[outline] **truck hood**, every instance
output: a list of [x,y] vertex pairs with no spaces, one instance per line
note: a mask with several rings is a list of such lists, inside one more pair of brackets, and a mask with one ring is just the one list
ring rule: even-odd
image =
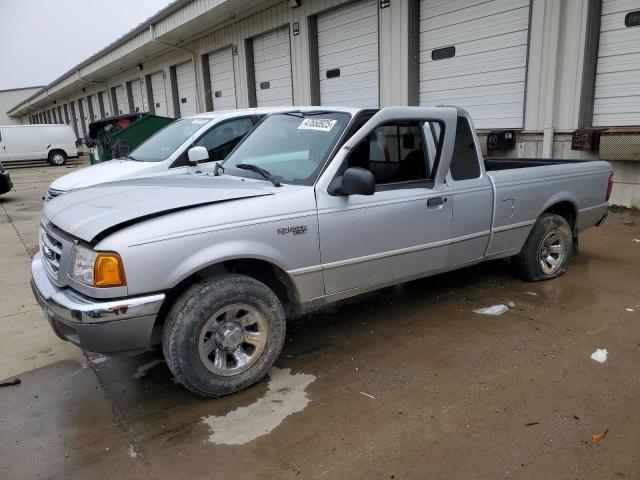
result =
[[156,163],[146,162],[140,162],[129,160],[113,160],[83,168],[65,175],[57,179],[51,183],[50,188],[52,189],[66,192],[72,190],[92,186],[102,183],[115,181],[134,176],[143,175],[148,171],[153,171],[153,167],[157,165]]
[[220,202],[274,194],[269,189],[261,187],[260,183],[243,180],[237,177],[217,177],[204,175],[199,177],[191,176],[141,178],[103,184],[70,192],[53,199],[44,205],[43,212],[45,219],[71,235],[90,242],[103,231],[140,218],[147,218],[182,209]]

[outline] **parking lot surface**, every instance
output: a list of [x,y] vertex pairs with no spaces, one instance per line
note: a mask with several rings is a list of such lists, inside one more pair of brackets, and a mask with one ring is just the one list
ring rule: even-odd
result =
[[[198,398],[173,381],[159,351],[133,357],[111,358],[84,353],[54,336],[33,297],[29,285],[30,256],[37,250],[37,232],[42,198],[50,181],[73,168],[46,167],[11,171],[16,189],[0,198],[0,380],[20,378],[21,384],[0,388],[0,478],[155,479],[197,478],[502,479],[565,479],[640,478],[640,374],[640,240],[640,214],[629,211],[612,212],[604,226],[582,234],[580,252],[564,277],[544,283],[526,284],[513,277],[508,261],[499,261],[398,286],[350,301],[290,323],[285,348],[269,378],[235,395],[213,400]],[[512,308],[500,316],[479,315],[473,309],[512,302]],[[598,348],[608,349],[607,362],[598,364],[589,357]],[[603,439],[595,444],[591,436],[607,432]]]

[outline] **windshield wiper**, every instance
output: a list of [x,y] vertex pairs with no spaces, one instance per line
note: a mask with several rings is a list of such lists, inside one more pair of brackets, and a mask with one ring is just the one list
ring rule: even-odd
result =
[[130,155],[128,155],[125,158],[125,159],[129,159],[137,162],[141,160],[139,160]]
[[266,179],[272,182],[275,187],[281,187],[280,182],[276,179],[266,170],[258,166],[251,164],[247,164],[242,163],[234,166],[237,168],[254,172],[259,174]]

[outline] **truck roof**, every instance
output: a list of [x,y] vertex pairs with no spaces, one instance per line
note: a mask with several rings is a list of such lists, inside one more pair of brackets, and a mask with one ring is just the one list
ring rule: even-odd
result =
[[224,117],[235,117],[245,115],[252,115],[269,114],[293,111],[307,112],[318,111],[344,112],[353,115],[365,109],[357,107],[327,106],[290,106],[286,107],[258,107],[242,109],[223,110],[196,114],[186,118],[213,119]]

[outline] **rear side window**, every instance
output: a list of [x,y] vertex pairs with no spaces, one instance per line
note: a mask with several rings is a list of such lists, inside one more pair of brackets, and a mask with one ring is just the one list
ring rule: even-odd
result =
[[457,181],[478,178],[480,174],[479,160],[475,146],[473,133],[467,119],[463,117],[458,116],[454,149],[450,169],[453,180]]

